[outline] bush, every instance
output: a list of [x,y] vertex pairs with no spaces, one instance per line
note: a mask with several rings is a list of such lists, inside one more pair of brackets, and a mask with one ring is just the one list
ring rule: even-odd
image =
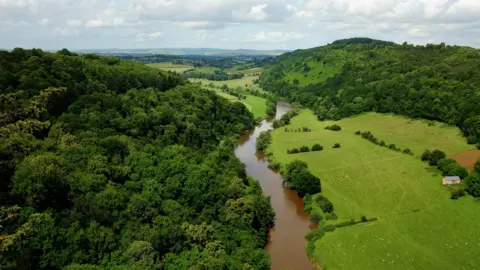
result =
[[367,220],[366,216],[362,216],[361,219],[362,222],[367,222]]
[[300,147],[300,152],[303,152],[301,153],[305,152],[309,152],[310,150],[311,149],[307,146],[304,146]]
[[342,128],[338,125],[335,124],[331,126],[326,126],[325,129],[335,131],[340,131],[341,129]]
[[478,161],[477,161],[474,167],[474,171],[478,173],[480,173],[480,160]]
[[261,133],[257,139],[256,144],[256,149],[259,151],[264,151],[271,142],[272,138],[270,133],[269,131],[265,131]]
[[297,148],[293,148],[295,149],[290,150],[290,154],[296,154],[300,152]]
[[403,153],[411,155],[413,154],[411,150],[409,148],[405,148],[403,151]]
[[464,189],[460,189],[458,190],[452,191],[451,195],[451,199],[456,200],[460,198],[461,197],[465,196],[465,192]]
[[326,215],[325,219],[328,220],[337,220],[338,218],[338,216],[334,213],[336,212],[332,212],[330,213],[327,215]]
[[335,225],[331,224],[329,225],[327,225],[323,227],[323,230],[326,232],[330,232],[335,231],[336,227]]
[[270,163],[268,166],[269,169],[274,170],[279,170],[281,168],[281,164],[277,162],[272,162],[274,163]]
[[311,174],[308,170],[308,166],[305,162],[296,160],[287,165],[283,173],[284,183],[290,183],[290,187],[298,192],[298,195],[302,198],[308,194],[315,194],[321,192],[321,184],[319,178]]
[[433,166],[438,164],[438,161],[446,157],[446,154],[443,152],[439,150],[435,150],[431,153],[429,161],[429,165]]
[[310,219],[314,224],[318,224],[323,218],[323,216],[319,213],[315,212],[310,214]]
[[355,133],[356,135],[360,135],[361,133],[361,131],[356,131]]
[[475,135],[471,135],[467,137],[467,143],[470,144],[476,144],[478,141],[477,137]]
[[385,146],[386,145],[385,141],[381,140],[383,141],[380,141],[379,145],[381,146]]
[[396,145],[394,144],[390,144],[389,147],[389,149],[396,150]]
[[430,150],[426,149],[423,153],[421,157],[422,162],[423,161],[427,161],[430,160],[432,154]]
[[363,138],[368,139],[370,137],[371,133],[368,131],[364,131],[366,132],[362,132],[361,135]]
[[307,127],[303,127],[302,130],[304,132],[309,132],[312,130]]
[[464,181],[468,187],[468,191],[472,196],[476,197],[480,197],[480,174],[475,172],[472,172]]
[[323,212],[327,213],[331,213],[334,211],[334,207],[332,203],[325,197],[321,195],[319,195],[316,199],[316,201]]
[[341,145],[339,143],[335,143],[332,148],[341,148]]
[[340,228],[350,226],[357,224],[357,222],[356,222],[352,219],[349,221],[341,222],[335,225],[337,227],[335,228]]
[[315,229],[308,232],[305,237],[308,239],[313,241],[321,239],[325,234],[325,233],[324,229],[322,229],[318,228],[320,229]]
[[320,145],[320,144],[316,144],[312,146],[311,151],[321,151],[323,150],[323,146]]

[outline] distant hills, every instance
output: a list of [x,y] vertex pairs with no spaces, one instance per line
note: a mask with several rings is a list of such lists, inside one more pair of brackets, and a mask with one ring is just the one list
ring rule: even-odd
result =
[[227,49],[207,48],[159,48],[153,49],[98,49],[76,50],[76,52],[81,53],[91,53],[103,55],[109,55],[118,56],[127,55],[144,56],[161,54],[166,55],[170,55],[185,56],[189,55],[210,56],[223,56],[227,57],[232,56],[276,56],[290,51],[284,50],[261,50],[243,49],[231,50]]

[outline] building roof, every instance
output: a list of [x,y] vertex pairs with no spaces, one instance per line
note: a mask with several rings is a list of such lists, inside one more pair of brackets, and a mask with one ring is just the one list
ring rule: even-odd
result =
[[447,181],[457,181],[461,180],[459,176],[446,176],[443,178]]

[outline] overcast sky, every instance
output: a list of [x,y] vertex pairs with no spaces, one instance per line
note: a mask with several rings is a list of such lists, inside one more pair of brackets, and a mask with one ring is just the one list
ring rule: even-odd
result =
[[0,0],[0,47],[9,49],[15,47],[57,49],[65,47],[72,49],[117,48],[207,47],[235,49],[241,48],[258,49],[292,49],[313,47],[326,44],[340,38],[361,36],[393,41],[400,43],[404,41],[416,44],[437,43],[458,44],[480,48],[480,0],[209,0],[25,0]]

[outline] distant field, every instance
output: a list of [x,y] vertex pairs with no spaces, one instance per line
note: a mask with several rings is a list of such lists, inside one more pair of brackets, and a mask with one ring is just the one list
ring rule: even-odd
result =
[[214,86],[221,86],[225,84],[229,87],[231,88],[244,87],[248,86],[249,87],[252,85],[254,80],[258,79],[258,76],[249,76],[241,79],[230,80],[224,81],[211,81],[206,79],[202,79],[190,78],[189,80],[193,82],[202,82],[203,85],[208,85],[212,82]]
[[263,68],[253,68],[249,69],[245,69],[241,70],[237,69],[226,69],[225,72],[230,73],[242,73],[246,76],[249,76],[253,74],[259,74],[263,72]]
[[246,99],[241,100],[241,101],[236,97],[222,91],[221,89],[208,87],[204,83],[204,88],[206,88],[210,90],[215,91],[217,95],[221,96],[233,102],[241,102],[254,114],[254,118],[257,119],[262,119],[266,117],[267,116],[266,111],[267,110],[266,99],[259,97],[250,95],[246,95]]
[[[369,217],[377,217],[378,221],[341,228],[328,233],[314,244],[313,258],[327,269],[476,269],[480,263],[480,231],[477,227],[480,222],[480,202],[468,196],[456,201],[450,199],[449,189],[441,185],[442,176],[438,170],[421,161],[418,156],[426,148],[438,148],[450,153],[458,153],[471,148],[459,134],[458,129],[437,124],[431,126],[421,121],[413,121],[401,117],[371,113],[335,122],[342,127],[342,131],[336,132],[323,129],[333,122],[319,122],[310,111],[306,110],[293,119],[287,129],[309,127],[313,132],[285,132],[283,127],[272,132],[273,143],[268,149],[276,161],[285,164],[297,159],[307,162],[312,173],[321,178],[324,195],[332,201],[339,219],[335,223],[352,219],[359,220],[362,215]],[[411,156],[376,145],[353,133],[357,130],[369,130],[380,140],[395,144],[403,148],[408,146],[417,156]],[[323,145],[324,151],[288,155],[286,150],[304,145],[311,146],[316,143]],[[334,143],[341,143],[341,149],[331,149]],[[322,221],[321,225],[326,225],[327,221]]]
[[174,64],[170,62],[166,62],[168,63],[159,63],[147,64],[147,66],[148,66],[162,70],[169,71],[173,71],[179,73],[183,73],[183,72],[194,68],[193,66],[185,65],[180,65]]

